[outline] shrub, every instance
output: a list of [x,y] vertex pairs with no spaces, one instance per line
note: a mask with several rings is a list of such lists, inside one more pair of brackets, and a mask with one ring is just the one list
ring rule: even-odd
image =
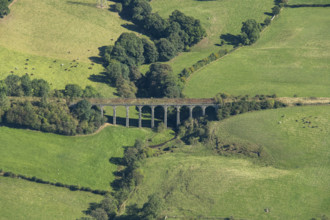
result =
[[121,3],[116,3],[114,7],[114,11],[120,13],[122,12],[123,7]]
[[271,23],[271,19],[272,18],[268,17],[264,20],[264,24],[267,26]]
[[277,5],[275,5],[272,9],[273,16],[274,15],[278,15],[280,12],[281,8]]

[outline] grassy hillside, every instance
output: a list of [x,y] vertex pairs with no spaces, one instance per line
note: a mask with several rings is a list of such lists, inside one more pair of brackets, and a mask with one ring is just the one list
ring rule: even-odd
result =
[[145,129],[129,129],[122,127],[108,127],[98,134],[89,136],[73,137],[69,137],[26,130],[0,127],[0,150],[2,157],[0,166],[3,170],[30,176],[35,176],[53,182],[60,182],[68,184],[73,184],[88,187],[95,189],[103,189],[110,190],[109,183],[113,181],[114,177],[113,173],[116,169],[116,165],[109,162],[110,157],[121,157],[122,155],[124,146],[132,146],[136,139],[146,139],[155,136],[156,144],[171,138],[171,135],[165,134],[156,135],[149,130]]
[[[93,57],[98,57],[99,47],[113,44],[121,33],[129,30],[121,26],[130,22],[121,20],[117,13],[111,12],[107,9],[102,9],[96,8],[96,1],[92,0],[67,1],[63,0],[52,0],[48,1],[32,0],[26,1],[18,1],[12,6],[10,15],[0,21],[0,79],[4,78],[11,73],[22,75],[26,73],[30,74],[34,78],[42,78],[52,83],[52,87],[62,89],[66,83],[76,83],[83,87],[87,85],[93,85],[106,97],[113,97],[114,89],[102,83],[97,83],[88,79],[91,74],[98,74],[103,71],[102,65],[95,63]],[[114,4],[112,1],[108,4]]]
[[73,192],[66,189],[40,184],[30,182],[22,180],[0,177],[0,192],[1,196],[0,203],[0,212],[1,214],[0,219],[33,219],[37,220],[50,219],[64,219],[62,220],[76,219],[84,216],[83,211],[87,209],[90,203],[95,202],[99,202],[103,197],[84,192]]
[[[190,147],[180,152],[164,155],[160,157],[148,159],[143,168],[145,175],[144,183],[140,186],[130,202],[142,205],[150,193],[158,192],[167,199],[164,213],[170,216],[189,216],[230,217],[249,219],[309,219],[323,215],[330,216],[329,207],[330,203],[329,196],[330,167],[329,160],[330,152],[328,147],[330,142],[330,129],[329,125],[330,117],[330,106],[321,106],[319,107],[299,107],[248,113],[227,119],[213,124],[215,131],[223,141],[241,143],[252,143],[261,145],[273,158],[274,166],[260,166],[247,159],[241,158],[217,156],[200,147]],[[304,124],[302,119],[312,122]],[[271,211],[268,213],[264,212],[267,207]],[[309,129],[308,125],[319,127]]]
[[168,17],[173,10],[179,10],[190,16],[200,19],[203,26],[206,30],[208,36],[197,45],[192,48],[191,52],[181,54],[168,63],[172,66],[175,73],[179,73],[184,68],[190,66],[197,61],[206,57],[211,53],[220,49],[218,45],[220,42],[220,36],[227,33],[238,34],[240,31],[243,21],[251,18],[255,19],[259,22],[261,22],[268,16],[263,13],[267,12],[271,12],[271,8],[273,7],[273,0],[247,0],[243,1],[239,0],[204,1],[191,0],[155,0],[151,1],[153,11],[157,12],[164,17]]
[[39,0],[27,0],[25,1],[17,1],[11,9],[10,15],[0,23],[0,32],[5,34],[0,34],[0,45],[11,50],[41,56],[70,60],[80,58],[80,60],[87,61],[89,57],[98,55],[98,47],[113,43],[122,32],[127,31],[122,25],[128,22],[121,20],[117,13],[110,12],[109,10],[96,8],[96,1],[92,0],[80,0],[76,1],[56,0],[43,1]]
[[330,46],[329,42],[330,34],[328,24],[330,23],[329,8],[286,8],[262,34],[260,40],[252,46],[242,48],[231,54],[211,64],[205,68],[193,74],[186,86],[184,93],[190,97],[211,97],[220,91],[238,95],[241,94],[271,94],[275,93],[280,96],[291,96],[295,95],[302,96],[329,96],[330,92],[330,77],[329,73],[330,69],[329,62],[330,55],[329,50]]

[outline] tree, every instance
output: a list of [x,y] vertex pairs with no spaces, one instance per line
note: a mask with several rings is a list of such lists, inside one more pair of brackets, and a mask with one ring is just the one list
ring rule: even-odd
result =
[[146,92],[149,97],[155,97],[159,98],[164,97],[168,97],[172,98],[176,97],[180,97],[181,93],[181,89],[179,85],[178,84],[177,79],[173,74],[171,66],[170,66],[166,64],[154,63],[156,64],[151,64],[148,71],[145,76],[145,80],[143,84],[140,89],[145,89]]
[[10,10],[8,6],[9,5],[9,1],[7,0],[0,0],[0,18],[2,18],[10,13]]
[[134,95],[137,93],[137,89],[134,83],[127,80],[125,80],[121,78],[118,79],[116,85],[118,95],[121,97],[128,98],[133,98],[137,97]]
[[167,33],[167,29],[169,26],[169,22],[161,17],[158,13],[152,13],[150,14],[149,14],[145,17],[144,26],[143,28],[146,30],[148,34],[157,39],[164,38],[165,38],[169,35]]
[[122,63],[129,65],[127,66],[131,66],[133,65],[137,66],[143,63],[144,63],[144,54],[143,56],[144,50],[142,40],[133,33],[122,33],[116,42],[111,52],[111,58],[117,60]]
[[111,196],[106,196],[101,202],[101,207],[107,214],[110,218],[114,218],[116,215],[118,210],[117,209],[118,202]]
[[248,19],[248,20],[242,23],[241,33],[242,33],[241,37],[242,39],[242,43],[246,44],[244,45],[248,45],[252,44],[258,40],[260,36],[261,27],[259,23],[258,23],[253,19]]
[[162,208],[163,204],[164,203],[162,198],[157,194],[153,194],[148,197],[148,201],[143,205],[141,213],[142,215],[142,219],[149,220],[151,220],[159,218],[161,215]]
[[30,78],[28,74],[26,74],[22,76],[20,80],[21,80],[21,86],[25,96],[30,96],[32,92],[32,83]]
[[108,76],[109,80],[109,81],[112,85],[116,85],[118,80],[121,78],[125,80],[129,80],[129,77],[130,71],[127,65],[120,62],[116,60],[110,60],[110,62],[106,69],[106,75]]
[[114,7],[114,11],[119,12],[117,13],[121,13],[123,8],[121,3],[116,3]]
[[278,5],[275,5],[272,9],[273,16],[274,14],[275,16],[279,14],[281,9]]
[[185,42],[186,45],[191,46],[197,43],[206,36],[206,32],[204,28],[201,25],[200,20],[194,18],[190,16],[187,16],[183,13],[177,10],[176,10],[174,11],[173,11],[169,18],[169,20],[172,24],[172,22],[177,22],[180,26],[183,31],[188,34],[187,42]]
[[91,103],[86,100],[80,100],[73,108],[73,114],[77,116],[77,118],[81,121],[85,121],[83,120],[89,121],[91,117],[92,113],[92,107]]
[[132,18],[134,22],[141,25],[142,24],[143,24],[144,19],[147,15],[151,13],[152,9],[149,3],[145,0],[133,0],[131,5],[132,9]]
[[177,52],[176,48],[175,47],[169,40],[165,38],[161,38],[156,44],[158,50],[159,56],[159,61],[167,61],[171,59],[175,56],[176,56]]
[[86,86],[83,92],[82,97],[87,98],[91,98],[100,97],[100,94],[94,87],[90,86]]
[[82,88],[80,86],[76,84],[67,84],[65,87],[64,93],[66,97],[67,96],[71,98],[80,97],[82,96],[83,92]]
[[272,18],[268,17],[264,20],[264,24],[267,26],[271,23],[271,19]]
[[20,85],[20,77],[16,75],[9,75],[5,78],[5,82],[7,86],[7,95],[10,96],[22,96],[23,94],[23,92]]
[[106,211],[101,208],[96,208],[98,209],[92,210],[90,215],[93,217],[97,220],[108,220],[108,216],[106,212]]
[[149,64],[150,63],[156,62],[158,59],[159,54],[158,53],[157,49],[154,43],[144,38],[142,40],[144,49],[144,53],[143,54],[145,59],[145,63]]
[[47,81],[46,81],[42,79],[33,79],[31,85],[32,85],[33,95],[39,97],[43,97],[48,96],[49,90],[50,92],[50,87]]
[[2,93],[6,95],[7,93],[7,86],[5,82],[6,81],[1,80],[0,83],[0,94],[2,94]]

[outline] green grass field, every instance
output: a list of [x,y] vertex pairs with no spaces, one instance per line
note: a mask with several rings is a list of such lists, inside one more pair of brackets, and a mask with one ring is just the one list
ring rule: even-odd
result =
[[[148,159],[143,168],[145,175],[145,180],[131,200],[131,204],[137,203],[141,206],[148,196],[156,191],[166,198],[164,213],[170,216],[185,216],[232,217],[246,219],[309,219],[325,215],[330,216],[329,207],[330,203],[329,196],[330,167],[329,160],[330,152],[328,147],[330,142],[330,106],[310,106],[308,107],[297,107],[249,113],[227,119],[221,122],[214,122],[212,127],[223,141],[260,144],[273,158],[274,166],[262,166],[247,158],[216,156],[210,151],[197,146],[192,146],[176,153],[168,154],[155,158]],[[303,124],[302,118],[309,120],[311,124]],[[307,125],[318,126],[317,128],[308,128]],[[266,208],[270,209],[269,213],[264,212]]]
[[[242,22],[251,18],[255,19],[259,22],[261,22],[268,16],[263,13],[267,12],[271,12],[271,8],[273,7],[273,0],[244,0],[246,1],[234,0],[208,1],[184,0],[155,0],[150,2],[154,11],[157,12],[163,17],[167,17],[175,10],[179,10],[187,15],[192,16],[200,20],[203,26],[206,30],[208,36],[198,44],[192,48],[191,52],[186,53],[182,53],[171,61],[169,63],[172,67],[175,73],[179,73],[183,69],[190,66],[199,60],[205,58],[214,51],[218,51],[221,47],[217,46],[220,42],[220,35],[229,33],[234,34],[238,34],[241,28]],[[231,47],[223,47],[227,49]]]
[[[10,15],[0,21],[0,79],[4,78],[12,72],[15,74],[22,75],[26,73],[30,74],[34,78],[42,78],[48,81],[52,84],[52,88],[63,89],[66,84],[71,83],[76,83],[83,87],[87,85],[91,85],[97,88],[104,97],[114,97],[114,93],[115,89],[110,87],[103,83],[94,82],[88,79],[91,74],[98,74],[103,71],[102,65],[93,62],[88,58],[93,57],[98,57],[99,47],[113,44],[121,33],[129,31],[121,25],[129,23],[120,19],[119,15],[106,9],[102,9],[96,8],[96,1],[92,0],[67,1],[63,0],[39,1],[29,0],[27,1],[18,1],[12,6]],[[72,61],[77,59],[77,63]],[[25,59],[29,59],[28,63]]]
[[28,181],[10,178],[0,177],[0,192],[1,196],[0,203],[0,219],[25,219],[27,220],[32,219],[36,220],[55,219],[71,220],[86,216],[82,213],[89,207],[89,203],[98,202],[103,198],[101,197],[90,193],[82,192],[72,192],[67,189],[59,188],[52,186],[34,183]]
[[211,97],[220,92],[225,92],[236,95],[247,94],[253,95],[258,94],[271,94],[275,93],[279,96],[291,96],[295,95],[302,96],[329,96],[330,92],[330,77],[329,73],[330,69],[329,62],[330,55],[329,50],[330,46],[329,42],[330,34],[328,24],[330,23],[329,8],[298,8],[292,9],[286,8],[262,34],[258,42],[252,46],[242,48],[227,56],[213,63],[201,70],[193,74],[186,85],[184,94],[190,97]]
[[113,174],[117,166],[109,162],[110,157],[121,157],[123,153],[123,146],[132,146],[136,139],[148,139],[153,137],[156,145],[171,138],[173,134],[167,133],[163,133],[158,135],[152,132],[148,129],[144,129],[117,127],[110,126],[106,128],[98,134],[78,137],[70,137],[28,130],[0,127],[0,150],[2,158],[0,164],[0,168],[6,171],[10,171],[19,174],[34,176],[53,182],[61,182],[67,184],[72,184],[99,189],[111,190],[110,183],[115,179]]

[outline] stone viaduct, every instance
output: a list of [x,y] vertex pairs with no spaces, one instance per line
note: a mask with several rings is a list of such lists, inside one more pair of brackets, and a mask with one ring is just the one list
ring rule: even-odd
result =
[[167,113],[168,107],[175,107],[177,115],[176,121],[177,127],[180,123],[180,109],[184,106],[189,107],[189,118],[193,118],[193,109],[198,106],[201,107],[203,116],[204,116],[206,112],[206,108],[211,106],[218,110],[218,105],[214,99],[193,99],[163,98],[159,99],[155,98],[142,99],[124,98],[103,99],[101,98],[94,98],[92,99],[87,99],[93,104],[91,105],[99,106],[103,117],[103,110],[104,106],[113,106],[113,124],[116,125],[116,109],[118,106],[122,106],[126,107],[126,127],[129,127],[129,106],[137,106],[139,113],[139,121],[138,126],[142,128],[142,108],[146,106],[150,107],[151,111],[151,126],[153,129],[155,121],[154,118],[155,107],[159,106],[163,107],[164,111],[164,124],[167,128]]

